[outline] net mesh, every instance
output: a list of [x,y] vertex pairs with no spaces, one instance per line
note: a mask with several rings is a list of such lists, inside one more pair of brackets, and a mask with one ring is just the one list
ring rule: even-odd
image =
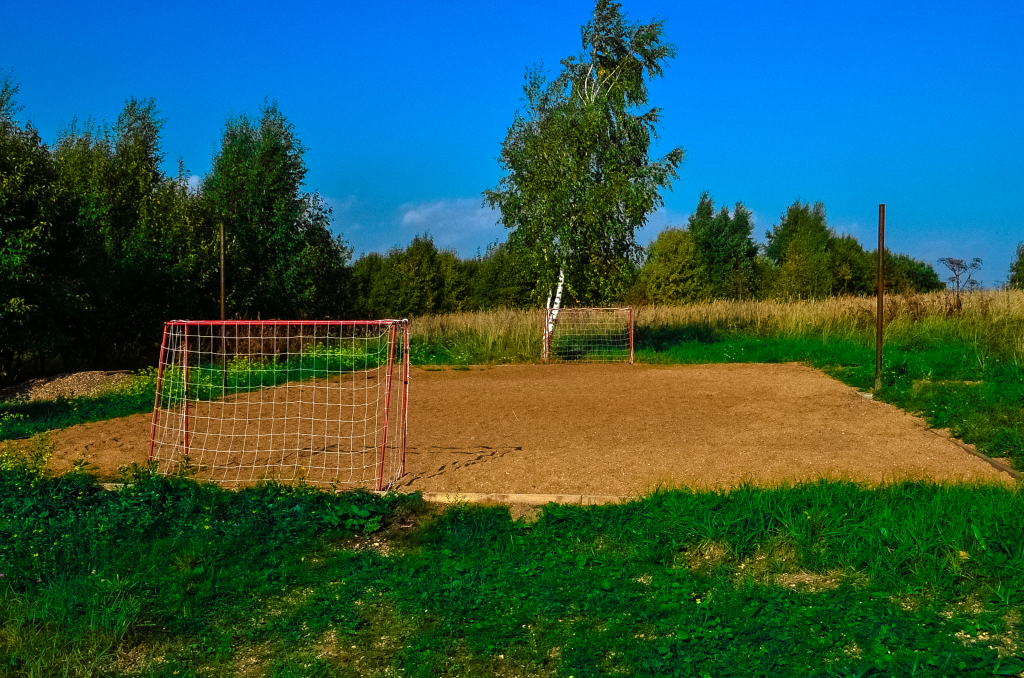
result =
[[544,363],[602,363],[633,362],[633,345],[632,308],[577,308],[545,309],[544,316],[543,359]]
[[301,480],[314,484],[366,486],[385,490],[403,474],[406,426],[408,370],[408,322],[404,321],[238,321],[208,322],[176,321],[165,324],[153,417],[150,459],[156,461],[159,474],[186,473],[205,480],[240,486],[268,478],[284,482]]

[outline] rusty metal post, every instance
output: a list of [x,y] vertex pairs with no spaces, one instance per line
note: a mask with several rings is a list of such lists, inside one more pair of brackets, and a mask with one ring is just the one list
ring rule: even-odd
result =
[[225,254],[224,231],[223,218],[220,222],[220,313],[222,340],[222,384],[221,399],[226,398],[226,326],[224,322],[226,318],[225,303]]
[[148,458],[149,462],[153,459],[158,420],[161,393],[165,360],[165,352],[167,344],[168,326],[166,323],[163,332],[156,383],[154,407],[151,428],[151,437]]
[[877,295],[876,326],[876,351],[875,392],[881,391],[882,387],[883,336],[884,312],[884,241],[885,219],[885,204],[879,204],[878,228]]
[[220,317],[221,321],[225,321],[225,263],[224,230],[223,219],[220,223]]

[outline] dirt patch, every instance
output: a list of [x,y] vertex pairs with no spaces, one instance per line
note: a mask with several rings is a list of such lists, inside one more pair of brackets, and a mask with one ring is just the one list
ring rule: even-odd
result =
[[[402,491],[638,495],[663,485],[721,489],[745,482],[764,485],[831,477],[871,483],[902,479],[1013,482],[1011,478],[945,438],[933,434],[923,421],[890,405],[866,399],[855,390],[803,365],[730,364],[693,366],[595,365],[526,365],[450,370],[412,369],[406,475],[398,485]],[[113,478],[119,465],[147,460],[151,415],[136,415],[117,420],[81,425],[55,433],[54,471],[68,470],[75,459],[85,458],[106,478]]]
[[50,377],[34,379],[0,390],[0,402],[9,401],[54,400],[60,397],[70,398],[96,395],[131,380],[129,371],[87,371],[85,372],[65,373]]

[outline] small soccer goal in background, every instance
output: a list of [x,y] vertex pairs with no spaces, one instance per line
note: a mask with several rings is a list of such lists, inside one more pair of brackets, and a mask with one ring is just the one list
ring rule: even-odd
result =
[[186,472],[198,478],[230,485],[246,485],[262,479],[385,489],[403,476],[407,422],[409,362],[409,336],[407,320],[373,321],[172,321],[165,324],[160,354],[149,456],[163,475]]
[[575,308],[545,309],[543,313],[543,329],[542,360],[543,364],[560,363],[633,363],[634,355],[633,308]]

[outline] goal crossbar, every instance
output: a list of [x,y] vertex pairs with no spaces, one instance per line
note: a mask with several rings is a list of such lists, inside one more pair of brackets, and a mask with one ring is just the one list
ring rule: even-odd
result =
[[178,320],[165,323],[158,366],[149,455],[160,474],[189,473],[206,480],[239,485],[251,484],[259,480],[303,481],[315,484],[367,486],[383,491],[404,474],[408,405],[409,363],[408,320],[350,321],[202,321]]

